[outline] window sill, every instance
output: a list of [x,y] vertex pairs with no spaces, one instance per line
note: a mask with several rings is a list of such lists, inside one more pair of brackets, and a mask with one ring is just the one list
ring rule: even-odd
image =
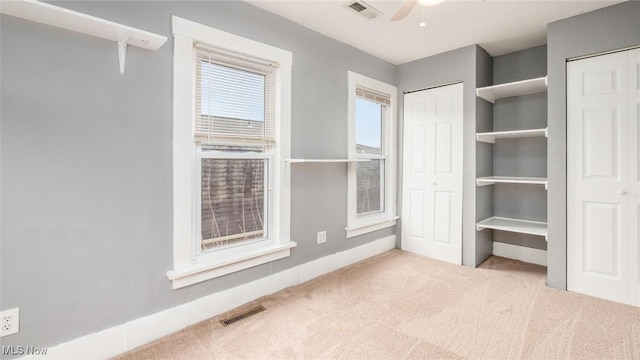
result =
[[380,217],[377,217],[373,219],[368,219],[368,221],[364,221],[358,222],[351,226],[347,226],[345,229],[347,234],[347,238],[349,238],[361,235],[375,231],[394,226],[396,225],[396,220],[400,217],[396,216],[384,216]]
[[173,283],[173,289],[176,289],[252,267],[287,257],[290,255],[290,249],[297,246],[297,243],[290,241],[283,244],[278,244],[270,243],[251,246],[226,249],[216,252],[218,260],[202,262],[198,262],[189,267],[178,270],[167,271],[167,276]]

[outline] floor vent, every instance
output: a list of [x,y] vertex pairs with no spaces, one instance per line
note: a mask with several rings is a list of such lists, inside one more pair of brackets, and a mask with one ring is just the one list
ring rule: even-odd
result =
[[242,313],[226,319],[221,320],[220,322],[223,326],[227,326],[232,324],[236,322],[266,310],[265,306],[260,305],[258,306],[250,309]]

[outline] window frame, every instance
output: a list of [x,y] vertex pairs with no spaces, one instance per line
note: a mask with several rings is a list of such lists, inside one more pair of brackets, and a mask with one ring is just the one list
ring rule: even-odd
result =
[[[397,216],[396,207],[397,179],[396,180],[397,146],[396,140],[397,128],[396,120],[397,106],[397,87],[350,71],[348,71],[348,157],[357,161],[349,163],[348,176],[347,226],[345,230],[348,238],[354,237],[396,225]],[[357,154],[356,147],[356,89],[359,86],[390,95],[390,105],[383,110],[381,136],[382,153],[378,155],[370,154]],[[358,216],[357,211],[357,162],[365,159],[384,159],[384,175],[381,186],[384,186],[384,211]]]
[[[235,35],[178,17],[172,16],[172,28],[174,39],[173,66],[173,214],[173,270],[168,270],[167,275],[175,289],[211,279],[289,256],[290,250],[298,244],[290,240],[290,179],[284,160],[290,157],[291,81],[292,53],[288,51]],[[201,158],[193,138],[193,123],[195,107],[195,95],[194,42],[201,42],[233,52],[278,62],[279,66],[276,73],[275,134],[276,143],[271,154],[269,193],[271,212],[270,237],[266,240],[200,253],[195,248],[196,228],[193,223],[201,220],[196,218],[195,205],[200,206],[200,195],[195,195],[197,170],[200,166],[195,163]]]

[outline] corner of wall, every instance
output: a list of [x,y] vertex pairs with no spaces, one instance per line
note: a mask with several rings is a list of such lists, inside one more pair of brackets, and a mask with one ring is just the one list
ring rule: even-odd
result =
[[[493,80],[493,57],[484,49],[476,44],[476,87],[481,87],[491,85]],[[475,255],[473,266],[477,267],[492,255],[493,251],[493,238],[491,230],[478,231],[474,228],[475,236]],[[489,186],[476,188],[475,201],[475,210],[474,227],[476,222],[492,216],[492,211],[493,187]],[[476,153],[476,171],[475,176],[488,176],[493,174],[493,147],[489,144],[475,141]],[[476,119],[475,130],[476,132],[492,130],[493,107],[486,101],[476,97]]]

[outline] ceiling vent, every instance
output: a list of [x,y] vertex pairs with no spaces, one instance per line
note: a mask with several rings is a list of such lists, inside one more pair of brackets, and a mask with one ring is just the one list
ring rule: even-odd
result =
[[355,1],[349,1],[346,5],[347,7],[356,12],[362,16],[368,19],[373,19],[381,15],[381,12],[377,10],[370,5],[361,0],[357,0]]

